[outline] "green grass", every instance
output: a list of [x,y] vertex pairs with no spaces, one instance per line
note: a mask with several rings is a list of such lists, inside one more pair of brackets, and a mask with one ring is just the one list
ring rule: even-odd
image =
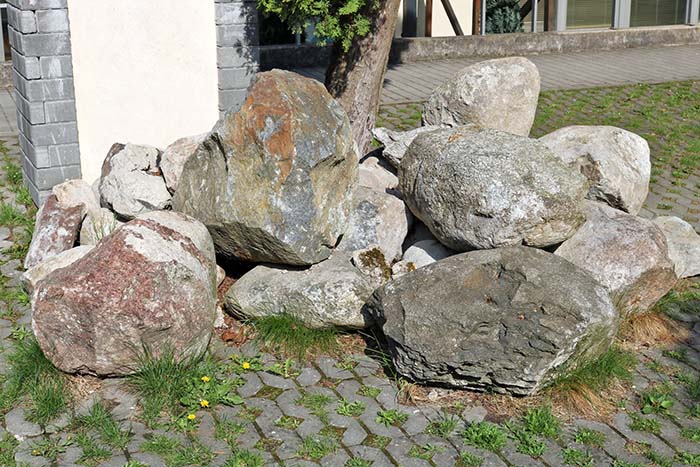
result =
[[375,419],[375,423],[384,425],[388,427],[391,426],[399,426],[403,424],[408,419],[408,415],[406,413],[393,409],[383,410],[378,411]]
[[574,433],[574,438],[575,442],[588,446],[597,447],[602,447],[606,440],[606,435],[599,431],[586,428],[580,428]]
[[152,452],[161,456],[169,467],[182,467],[190,465],[208,465],[215,457],[214,453],[206,446],[194,438],[190,439],[186,445],[177,439],[162,435],[156,435],[141,445],[141,450],[145,452]]
[[649,388],[641,394],[641,411],[645,414],[652,414],[670,415],[670,409],[674,406],[674,401],[671,396],[673,389],[670,384],[660,384]]
[[548,389],[551,392],[556,392],[560,393],[573,392],[585,395],[592,392],[598,394],[603,392],[614,383],[618,381],[631,381],[633,369],[637,363],[635,356],[630,352],[616,347],[612,347],[596,359],[555,380]]
[[629,426],[631,430],[636,431],[640,431],[647,432],[655,434],[660,434],[661,430],[661,426],[659,421],[655,419],[642,417],[634,413],[630,413],[629,415],[632,421]]
[[30,399],[28,415],[31,420],[43,426],[65,411],[70,403],[70,395],[67,389],[65,377],[44,355],[36,340],[33,336],[14,342],[14,348],[8,356],[9,371],[5,378],[5,382],[0,393],[0,412],[5,413],[21,402],[25,398]]
[[336,411],[339,415],[353,417],[357,417],[364,413],[366,407],[364,403],[360,401],[355,401],[351,402],[345,399],[339,401]]
[[431,460],[433,456],[443,449],[439,447],[431,444],[422,445],[413,445],[409,451],[407,456],[429,461]]
[[648,459],[660,467],[673,467],[673,459],[662,455],[650,449],[644,454]]
[[30,446],[32,455],[43,457],[49,460],[53,463],[55,463],[60,455],[66,452],[67,448],[73,444],[72,438],[68,437],[64,438],[56,437],[54,438],[42,439],[32,442]]
[[345,463],[344,467],[371,467],[373,463],[373,461],[357,457],[354,457],[350,459]]
[[14,458],[15,450],[19,444],[19,443],[13,436],[6,432],[5,432],[2,438],[0,438],[0,466],[7,467],[15,467],[15,462]]
[[303,359],[307,352],[312,351],[322,353],[335,353],[338,349],[337,337],[338,331],[332,328],[328,329],[312,329],[305,326],[301,320],[286,314],[265,317],[252,322],[257,334],[255,339],[261,344],[273,351]]
[[540,458],[546,451],[546,445],[536,434],[530,431],[522,425],[518,425],[514,423],[506,423],[506,427],[509,431],[510,437],[516,442],[516,450],[521,453],[528,455],[534,458]]
[[246,430],[243,424],[239,422],[225,418],[215,418],[215,438],[226,441],[229,446],[233,449],[237,446],[238,437],[246,431]]
[[700,467],[700,454],[698,454],[687,452],[682,452],[677,455],[677,459],[685,464],[695,467]]
[[362,444],[366,446],[372,447],[378,449],[384,449],[388,445],[391,440],[391,438],[385,436],[379,435],[369,434],[365,439]]
[[696,427],[692,427],[694,428],[685,428],[681,429],[681,437],[688,440],[696,442],[700,441],[700,428]]
[[303,392],[300,397],[296,402],[309,410],[309,412],[318,417],[323,423],[327,423],[328,415],[326,409],[327,405],[333,401],[332,397],[325,394],[319,393]]
[[454,431],[458,425],[459,421],[455,416],[451,415],[443,414],[440,420],[435,421],[430,423],[426,428],[425,432],[429,434],[444,438],[448,438]]
[[455,467],[480,467],[483,463],[484,459],[481,457],[473,454],[463,450],[460,454]]
[[275,426],[276,426],[290,430],[294,430],[304,421],[302,419],[290,416],[284,415],[275,421]]
[[366,397],[374,399],[381,393],[380,389],[372,386],[362,385],[358,391],[358,394],[364,397]]
[[101,402],[97,402],[92,406],[87,414],[76,417],[75,424],[86,429],[96,431],[99,435],[103,443],[117,449],[124,450],[132,438],[133,434],[130,427],[126,429],[121,428]]
[[[205,399],[212,403],[224,401],[229,397],[229,392],[233,398],[233,380],[219,378],[220,369],[221,365],[210,357],[206,357],[199,361],[188,359],[178,361],[171,350],[166,350],[156,359],[150,352],[146,351],[141,358],[138,372],[128,377],[128,381],[132,388],[139,394],[143,411],[143,420],[148,427],[154,427],[157,423],[160,415],[164,412],[174,419],[179,418],[199,407],[200,400]],[[211,382],[208,386],[200,379],[205,376],[211,378]],[[218,382],[226,383],[220,395],[218,390],[222,388]],[[213,389],[217,394],[212,394]]]
[[557,437],[560,429],[560,420],[551,412],[551,408],[547,406],[539,406],[537,407],[528,409],[524,415],[522,420],[523,426],[527,431],[533,434],[551,438]]
[[82,448],[82,454],[78,462],[89,467],[93,467],[112,456],[112,451],[99,443],[95,438],[88,434],[80,431],[75,438],[75,444]]
[[570,465],[577,467],[593,467],[593,460],[591,456],[587,453],[578,449],[572,448],[564,448],[562,451],[564,462],[565,464]]
[[478,448],[498,452],[506,445],[507,440],[507,436],[504,430],[497,425],[487,422],[473,422],[468,424],[462,435],[463,440],[468,444]]
[[330,437],[320,436],[311,436],[304,438],[296,453],[300,457],[307,459],[318,461],[327,455],[335,452],[338,448],[336,440]]
[[237,449],[239,450],[234,450],[233,454],[229,457],[223,465],[223,467],[262,467],[264,464],[263,458],[258,454],[249,450]]
[[612,467],[646,467],[645,465],[637,463],[633,463],[624,461],[620,459],[615,459],[612,464]]

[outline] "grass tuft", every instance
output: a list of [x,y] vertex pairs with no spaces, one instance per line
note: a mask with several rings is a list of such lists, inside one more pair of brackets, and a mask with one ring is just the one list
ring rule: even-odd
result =
[[302,359],[310,352],[331,354],[338,352],[337,330],[332,328],[326,329],[312,329],[305,326],[301,320],[286,314],[268,316],[251,322],[256,331],[256,340],[272,351]]

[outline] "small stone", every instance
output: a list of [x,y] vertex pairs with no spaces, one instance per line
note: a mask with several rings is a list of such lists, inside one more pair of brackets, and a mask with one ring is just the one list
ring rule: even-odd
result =
[[182,138],[177,140],[168,146],[163,152],[161,158],[160,165],[168,190],[174,194],[177,189],[184,165],[188,159],[192,156],[206,138],[208,134],[204,133],[199,135]]
[[26,291],[31,294],[38,282],[55,270],[70,266],[73,263],[84,256],[92,250],[95,246],[89,245],[80,246],[64,251],[53,256],[29,269],[23,273],[21,281]]
[[17,440],[22,441],[27,438],[39,436],[44,432],[38,424],[31,422],[26,419],[25,410],[21,406],[13,409],[5,415],[5,427],[8,432],[14,436]]

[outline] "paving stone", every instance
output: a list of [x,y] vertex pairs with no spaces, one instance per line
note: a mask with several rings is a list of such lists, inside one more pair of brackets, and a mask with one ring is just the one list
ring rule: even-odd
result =
[[339,450],[332,454],[326,456],[320,460],[319,465],[323,466],[343,467],[350,458],[350,457],[345,451]]
[[544,464],[538,460],[531,457],[531,456],[517,452],[517,449],[513,442],[509,441],[508,445],[501,451],[502,456],[507,460],[509,464],[514,465],[525,467],[544,467]]
[[262,409],[262,413],[256,418],[256,424],[259,426],[263,433],[268,433],[273,432],[279,428],[274,424],[284,415],[283,413],[274,401],[266,400],[260,400],[258,399],[255,404]]
[[260,437],[252,422],[244,422],[245,432],[241,434],[238,438],[238,446],[242,449],[250,449],[254,447],[256,443],[260,440]]
[[238,388],[238,392],[240,396],[244,398],[248,398],[253,396],[259,392],[264,386],[262,382],[256,373],[252,372],[245,372],[242,377],[245,381],[244,385]]
[[390,437],[391,438],[403,436],[403,435],[400,429],[394,426],[385,426],[384,424],[380,424],[376,422],[377,414],[376,412],[371,412],[367,411],[359,417],[360,420],[367,429],[369,429],[372,434]]
[[128,461],[128,459],[123,455],[117,455],[99,464],[99,467],[123,467]]
[[157,455],[152,453],[142,453],[140,452],[131,454],[131,459],[138,462],[145,464],[150,467],[166,467],[165,461]]
[[17,407],[8,412],[5,416],[5,429],[17,439],[17,440],[22,441],[28,438],[35,437],[41,435],[43,432],[42,428],[37,424],[27,420],[24,408],[20,407]]
[[304,407],[295,402],[301,398],[301,394],[299,391],[292,389],[284,392],[277,397],[275,401],[280,409],[285,415],[303,418],[307,418],[311,416],[310,412]]
[[313,385],[319,382],[322,376],[315,368],[309,367],[305,367],[296,378],[298,384],[305,387]]
[[133,392],[129,390],[125,380],[121,379],[107,379],[102,384],[102,388],[100,392],[100,397],[106,402],[108,406],[112,406],[110,412],[114,419],[119,421],[128,419],[133,416],[138,404],[138,396]]
[[461,414],[461,418],[467,423],[476,422],[480,422],[484,420],[487,415],[487,410],[482,406],[472,406],[464,409]]
[[407,437],[399,436],[394,436],[385,449],[398,464],[404,467],[430,467],[430,463],[424,460],[409,456],[410,451],[416,444]]
[[631,421],[630,417],[625,413],[616,413],[613,419],[613,427],[626,438],[633,441],[646,443],[650,444],[653,450],[664,456],[673,457],[675,453],[673,451],[669,446],[660,439],[649,433],[634,431],[629,428]]
[[430,422],[421,411],[421,410],[417,408],[413,408],[413,410],[404,410],[408,414],[408,418],[401,428],[410,436],[419,434],[424,432]]
[[331,379],[351,379],[355,377],[351,372],[337,367],[339,363],[338,361],[332,358],[328,357],[319,357],[316,361],[317,364],[322,373],[327,377]]
[[263,383],[264,384],[275,388],[286,389],[293,389],[297,387],[292,380],[284,378],[280,376],[265,372],[259,372],[258,375]]
[[47,467],[51,466],[51,462],[49,459],[39,456],[35,456],[32,454],[33,448],[33,441],[29,440],[25,440],[20,443],[16,449],[14,458],[15,462],[18,466],[29,467]]
[[394,465],[384,453],[379,449],[367,446],[360,445],[358,446],[349,447],[353,457],[364,459],[372,462],[372,467],[394,467]]
[[647,460],[639,455],[630,453],[626,448],[627,440],[609,426],[599,422],[581,419],[578,419],[573,422],[572,432],[579,428],[585,428],[603,433],[605,436],[605,441],[602,448],[613,458],[617,458],[625,462],[646,464]]
[[300,424],[296,431],[302,438],[309,436],[316,435],[324,428],[325,424],[317,417],[313,415],[308,415],[306,419]]

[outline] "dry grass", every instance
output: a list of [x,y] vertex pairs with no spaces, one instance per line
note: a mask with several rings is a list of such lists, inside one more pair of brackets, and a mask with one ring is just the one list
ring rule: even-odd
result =
[[664,314],[659,312],[651,312],[630,316],[621,326],[619,337],[624,346],[628,347],[637,348],[642,346],[649,347],[665,347],[676,344],[687,342],[690,338],[690,331],[684,323],[676,321]]

